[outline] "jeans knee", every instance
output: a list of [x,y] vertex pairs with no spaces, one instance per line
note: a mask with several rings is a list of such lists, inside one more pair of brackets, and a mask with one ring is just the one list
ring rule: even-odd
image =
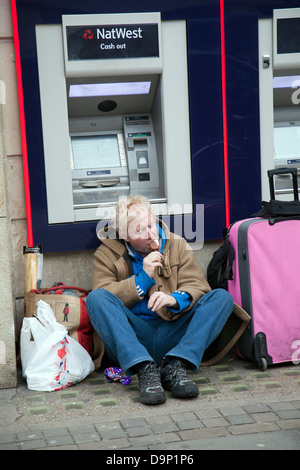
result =
[[101,299],[102,295],[101,291],[103,290],[101,289],[94,289],[96,290],[92,290],[88,295],[86,301],[87,308],[89,308],[89,306],[91,306],[96,302],[98,302],[98,299]]
[[88,295],[86,301],[86,305],[88,312],[89,312],[96,308],[98,310],[101,306],[105,304],[109,301],[116,299],[116,297],[112,294],[104,289],[99,289],[92,290]]
[[214,289],[212,292],[221,299],[225,302],[228,302],[233,304],[233,300],[232,296],[227,290],[223,289],[219,288],[221,289]]
[[112,298],[112,299],[116,298],[116,296],[110,292],[105,289],[101,288],[97,288],[97,289],[92,290],[88,295],[87,299],[92,298],[109,298],[107,299]]
[[233,299],[230,293],[222,288],[212,290],[203,297],[198,300],[199,304],[202,304],[208,302],[214,302],[218,304],[218,306],[223,307],[227,312],[227,309],[231,311],[233,310]]
[[227,309],[233,311],[234,302],[232,297],[230,293],[224,289],[220,288],[216,289],[211,292],[217,297],[219,301],[223,303],[224,307],[229,308]]

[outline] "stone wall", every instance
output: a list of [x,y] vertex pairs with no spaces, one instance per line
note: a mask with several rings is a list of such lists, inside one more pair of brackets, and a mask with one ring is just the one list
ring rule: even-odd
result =
[[[0,125],[0,388],[7,388],[16,386],[15,326],[14,328],[15,311],[14,274],[12,248],[12,221],[14,204],[10,207],[8,192],[9,185],[13,182],[9,179],[10,170],[9,165],[14,166],[15,156],[20,155],[20,143],[18,119],[18,113],[15,109],[17,105],[17,98],[15,80],[15,71],[9,1],[0,0]],[[14,194],[12,187],[9,191]]]

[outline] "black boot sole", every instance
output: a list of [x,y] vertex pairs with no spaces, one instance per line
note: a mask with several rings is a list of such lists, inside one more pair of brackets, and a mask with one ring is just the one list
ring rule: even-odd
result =
[[148,405],[155,405],[164,403],[166,401],[166,397],[165,394],[161,394],[160,396],[151,396],[151,394],[146,394],[142,396],[140,394],[140,400],[139,398],[140,403]]

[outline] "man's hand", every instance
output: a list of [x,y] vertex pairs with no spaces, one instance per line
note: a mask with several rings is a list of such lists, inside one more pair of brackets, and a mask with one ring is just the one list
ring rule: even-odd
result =
[[144,258],[143,263],[143,268],[150,278],[153,278],[157,267],[162,267],[162,265],[161,261],[162,257],[161,253],[157,252],[152,252]]
[[172,296],[166,294],[162,292],[156,292],[151,295],[151,296],[148,302],[148,308],[155,312],[159,309],[163,307],[173,307],[178,304],[177,303],[176,299]]

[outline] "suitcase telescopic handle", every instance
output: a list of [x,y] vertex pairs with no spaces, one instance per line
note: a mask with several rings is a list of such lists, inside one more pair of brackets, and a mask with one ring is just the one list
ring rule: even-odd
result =
[[294,199],[295,201],[299,201],[298,189],[297,168],[276,168],[278,169],[274,169],[268,170],[269,183],[270,191],[270,195],[271,199],[275,199],[274,178],[275,175],[290,174],[292,174],[293,182]]

